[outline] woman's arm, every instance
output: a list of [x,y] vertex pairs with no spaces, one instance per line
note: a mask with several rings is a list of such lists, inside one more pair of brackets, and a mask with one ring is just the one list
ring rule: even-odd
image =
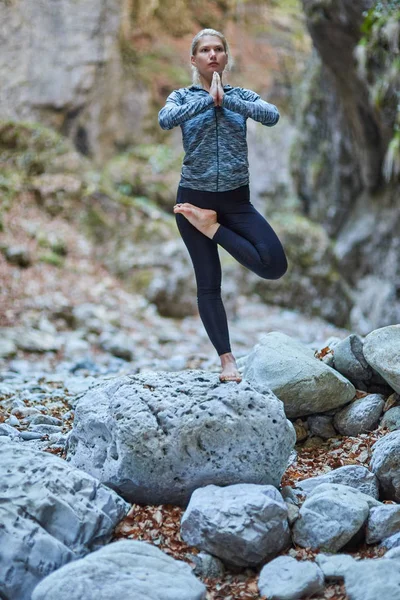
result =
[[264,125],[269,126],[273,126],[278,122],[280,115],[276,106],[261,99],[259,95],[250,90],[242,88],[240,91],[240,98],[228,93],[224,93],[222,106],[228,109],[238,113],[247,118],[251,118],[256,121],[260,122]]
[[174,90],[167,98],[165,106],[159,111],[158,118],[159,124],[162,129],[168,130],[186,121],[211,107],[214,103],[214,99],[210,94],[202,95],[190,102],[186,103],[182,103],[182,95],[178,90]]

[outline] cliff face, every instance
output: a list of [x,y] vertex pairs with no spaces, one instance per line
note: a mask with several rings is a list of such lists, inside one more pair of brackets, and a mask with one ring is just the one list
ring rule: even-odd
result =
[[305,212],[311,219],[323,224],[330,235],[336,237],[336,255],[340,262],[342,272],[355,287],[354,306],[351,317],[352,325],[366,332],[373,328],[400,321],[400,271],[399,244],[400,207],[398,201],[400,186],[400,114],[399,110],[400,70],[399,47],[400,7],[398,2],[378,3],[367,0],[302,0],[308,28],[313,41],[314,49],[303,87],[298,107],[298,123],[299,133],[292,150],[292,175]]

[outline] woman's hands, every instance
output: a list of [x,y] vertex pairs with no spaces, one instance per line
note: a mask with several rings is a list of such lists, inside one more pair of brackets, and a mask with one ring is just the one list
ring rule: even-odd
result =
[[212,81],[209,92],[212,97],[213,97],[215,106],[222,106],[223,96],[224,96],[224,92],[219,74],[217,71],[214,71]]

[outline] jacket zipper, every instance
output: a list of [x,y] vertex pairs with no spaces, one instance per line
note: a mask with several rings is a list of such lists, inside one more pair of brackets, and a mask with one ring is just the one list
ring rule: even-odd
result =
[[218,140],[219,142],[218,135],[218,124],[217,111],[217,107],[214,107],[216,126],[216,145],[217,149],[216,156],[217,164],[216,183],[216,191],[218,191],[218,185],[219,167],[219,159]]

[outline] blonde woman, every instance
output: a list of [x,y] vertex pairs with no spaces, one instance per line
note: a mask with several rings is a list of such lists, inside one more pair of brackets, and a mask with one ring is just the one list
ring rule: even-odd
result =
[[227,319],[221,296],[221,267],[218,252],[218,244],[229,252],[238,262],[264,279],[279,279],[287,270],[287,260],[282,245],[272,227],[250,202],[246,119],[251,118],[267,126],[273,126],[278,122],[279,114],[277,107],[261,99],[259,95],[248,89],[222,84],[223,73],[230,67],[230,53],[228,43],[222,33],[212,29],[204,29],[193,38],[191,49],[191,61],[193,73],[193,85],[173,91],[168,97],[165,106],[159,111],[159,123],[162,129],[171,129],[176,126],[181,126],[185,153],[174,211],[179,231],[187,247],[193,264],[197,286],[197,300],[199,313],[207,333],[221,360],[220,381],[241,381],[235,358],[231,351]]

